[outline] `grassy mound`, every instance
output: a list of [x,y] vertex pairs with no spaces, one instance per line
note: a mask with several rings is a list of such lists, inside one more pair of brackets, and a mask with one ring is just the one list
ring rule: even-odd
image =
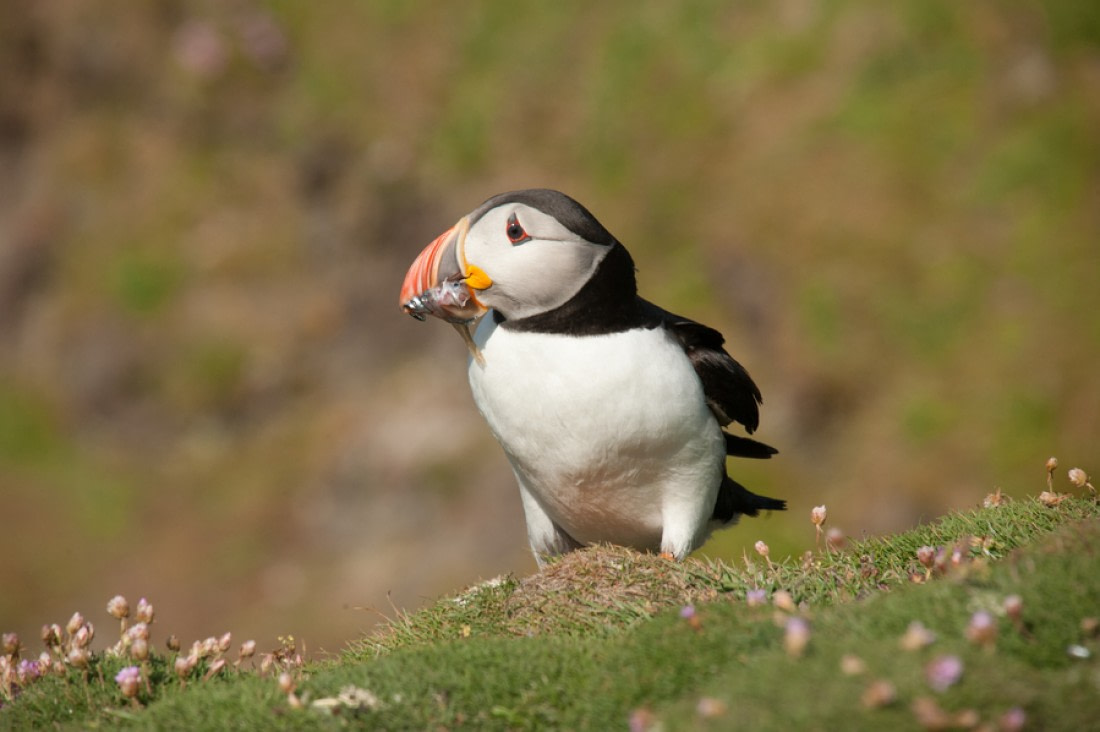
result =
[[956,514],[903,534],[859,542],[842,551],[821,551],[781,563],[747,558],[741,567],[694,560],[677,563],[612,547],[598,547],[569,555],[532,577],[495,579],[390,622],[383,631],[356,642],[336,659],[288,668],[281,687],[274,676],[226,669],[201,682],[201,668],[184,687],[173,675],[168,657],[154,657],[145,671],[151,683],[127,703],[111,678],[128,661],[97,654],[88,670],[32,683],[0,710],[0,727],[87,727],[101,724],[161,728],[426,728],[470,725],[480,728],[634,728],[867,729],[897,728],[1086,729],[1100,704],[1097,626],[1100,600],[1100,509],[1094,501],[1068,498],[1053,506],[1028,500]]

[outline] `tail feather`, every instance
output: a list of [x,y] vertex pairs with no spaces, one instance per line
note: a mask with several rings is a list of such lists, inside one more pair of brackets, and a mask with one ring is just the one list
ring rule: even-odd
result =
[[725,523],[731,522],[737,515],[757,516],[761,510],[786,510],[786,500],[772,498],[755,494],[726,475],[720,487],[712,518]]
[[724,433],[726,448],[726,454],[732,456],[759,459],[768,459],[778,453],[778,449],[753,439]]

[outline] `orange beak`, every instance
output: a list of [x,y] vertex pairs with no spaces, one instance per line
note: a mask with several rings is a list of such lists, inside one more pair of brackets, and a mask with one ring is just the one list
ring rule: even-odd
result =
[[468,323],[485,314],[488,309],[476,298],[476,291],[486,289],[493,283],[482,270],[467,263],[464,256],[464,244],[469,225],[466,217],[431,242],[416,258],[407,273],[401,289],[399,304],[405,312],[420,320],[429,315],[454,323]]

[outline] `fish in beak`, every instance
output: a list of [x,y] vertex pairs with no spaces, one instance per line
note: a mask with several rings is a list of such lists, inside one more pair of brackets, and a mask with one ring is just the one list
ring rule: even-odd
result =
[[483,366],[484,360],[472,337],[471,326],[489,310],[478,299],[476,293],[491,286],[492,282],[483,270],[466,262],[464,254],[465,238],[469,228],[469,220],[464,216],[456,225],[439,236],[420,253],[407,272],[400,294],[400,305],[405,312],[422,322],[428,314],[451,323],[463,338],[476,361]]

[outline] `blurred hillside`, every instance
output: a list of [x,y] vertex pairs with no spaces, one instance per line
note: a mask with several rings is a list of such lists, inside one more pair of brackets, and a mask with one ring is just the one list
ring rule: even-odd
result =
[[333,650],[386,614],[487,576],[533,570],[512,475],[467,394],[463,343],[441,323],[416,324],[395,305],[404,269],[427,242],[491,194],[519,187],[554,186],[583,201],[634,253],[643,294],[664,306],[719,328],[766,395],[760,438],[782,449],[777,459],[732,468],[753,489],[789,499],[793,511],[725,532],[703,551],[730,558],[761,537],[778,553],[807,547],[810,506],[827,503],[831,521],[853,535],[899,529],[978,500],[989,490],[1031,491],[1049,454],[1099,472],[1100,398],[1100,5],[1051,2],[833,1],[637,3],[219,2],[172,0],[139,3],[9,0],[0,19],[0,517],[0,628],[35,637],[41,622],[63,622],[78,607],[92,617],[115,592],[153,600],[162,629],[188,639],[226,630],[265,642],[286,632]]

